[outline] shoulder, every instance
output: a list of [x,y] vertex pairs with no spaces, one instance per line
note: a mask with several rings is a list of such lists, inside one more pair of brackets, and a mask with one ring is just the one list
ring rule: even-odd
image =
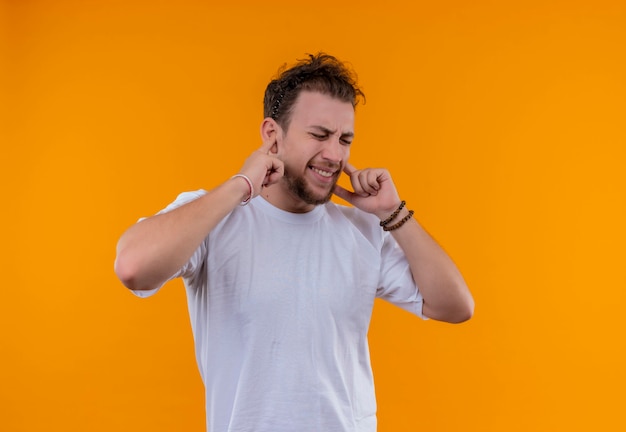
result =
[[379,245],[383,243],[385,233],[380,227],[378,218],[374,215],[365,212],[357,208],[330,202],[325,204],[326,210],[330,217],[347,224],[360,233],[374,245]]
[[378,219],[373,215],[365,212],[355,207],[338,204],[333,202],[330,202],[326,204],[327,211],[330,213],[334,212],[338,212],[351,221],[359,223],[364,223],[368,225],[378,225]]
[[183,192],[178,195],[174,201],[170,203],[167,207],[160,212],[161,213],[168,212],[184,205],[197,199],[201,197],[207,193],[205,190],[201,189],[200,190]]

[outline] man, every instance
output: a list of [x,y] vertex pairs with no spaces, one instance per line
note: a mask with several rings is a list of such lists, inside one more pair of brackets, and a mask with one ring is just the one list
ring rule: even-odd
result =
[[[347,163],[354,134],[354,108],[363,95],[349,70],[331,55],[317,54],[284,71],[267,86],[261,130],[262,146],[249,156],[238,173],[211,190],[185,193],[159,214],[133,225],[119,240],[115,270],[122,282],[140,296],[151,295],[172,277],[184,277],[199,368],[205,385],[207,425],[209,432],[242,431],[268,432],[347,431],[376,431],[376,406],[367,340],[367,333],[375,297],[383,298],[418,316],[457,323],[471,318],[474,302],[457,268],[433,239],[425,232],[401,200],[389,172],[384,169],[358,169]],[[351,178],[352,191],[336,184],[342,172]],[[329,202],[332,193],[352,204],[348,207]]]

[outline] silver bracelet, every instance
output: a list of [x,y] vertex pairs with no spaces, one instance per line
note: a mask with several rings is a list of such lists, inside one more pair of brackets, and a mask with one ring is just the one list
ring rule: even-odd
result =
[[241,202],[240,205],[243,206],[247,205],[250,201],[253,195],[254,190],[252,181],[245,175],[243,174],[237,174],[231,177],[231,179],[233,179],[239,177],[243,178],[247,183],[249,187],[249,194],[248,198]]

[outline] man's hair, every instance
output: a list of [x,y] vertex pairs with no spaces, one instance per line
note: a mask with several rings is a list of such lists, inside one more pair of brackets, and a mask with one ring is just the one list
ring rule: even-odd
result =
[[357,84],[356,74],[344,64],[333,56],[321,52],[315,55],[308,54],[309,58],[300,60],[293,66],[287,69],[285,64],[279,71],[277,77],[270,82],[266,89],[264,99],[264,117],[271,117],[284,128],[287,129],[291,118],[291,113],[295,102],[301,91],[305,90],[322,93],[345,102],[349,102],[355,107],[362,98],[365,102],[365,96]]

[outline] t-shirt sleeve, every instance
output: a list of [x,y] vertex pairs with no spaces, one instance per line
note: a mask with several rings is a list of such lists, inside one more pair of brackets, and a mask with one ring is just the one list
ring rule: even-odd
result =
[[[169,281],[178,277],[193,278],[201,266],[203,258],[206,254],[206,239],[200,245],[185,264],[176,272],[170,277],[160,286],[151,290],[130,290],[137,296],[143,298],[152,296],[163,286]],[[166,213],[197,199],[207,193],[203,190],[197,190],[199,191],[185,192],[181,193],[176,199],[176,200],[160,211],[156,214],[161,214]],[[142,218],[137,222],[139,223],[146,218]]]
[[423,319],[429,319],[423,315],[423,298],[414,280],[407,260],[402,250],[395,240],[389,233],[384,233],[383,244],[381,254],[382,261],[381,266],[381,279],[376,295],[377,297],[385,300]]

